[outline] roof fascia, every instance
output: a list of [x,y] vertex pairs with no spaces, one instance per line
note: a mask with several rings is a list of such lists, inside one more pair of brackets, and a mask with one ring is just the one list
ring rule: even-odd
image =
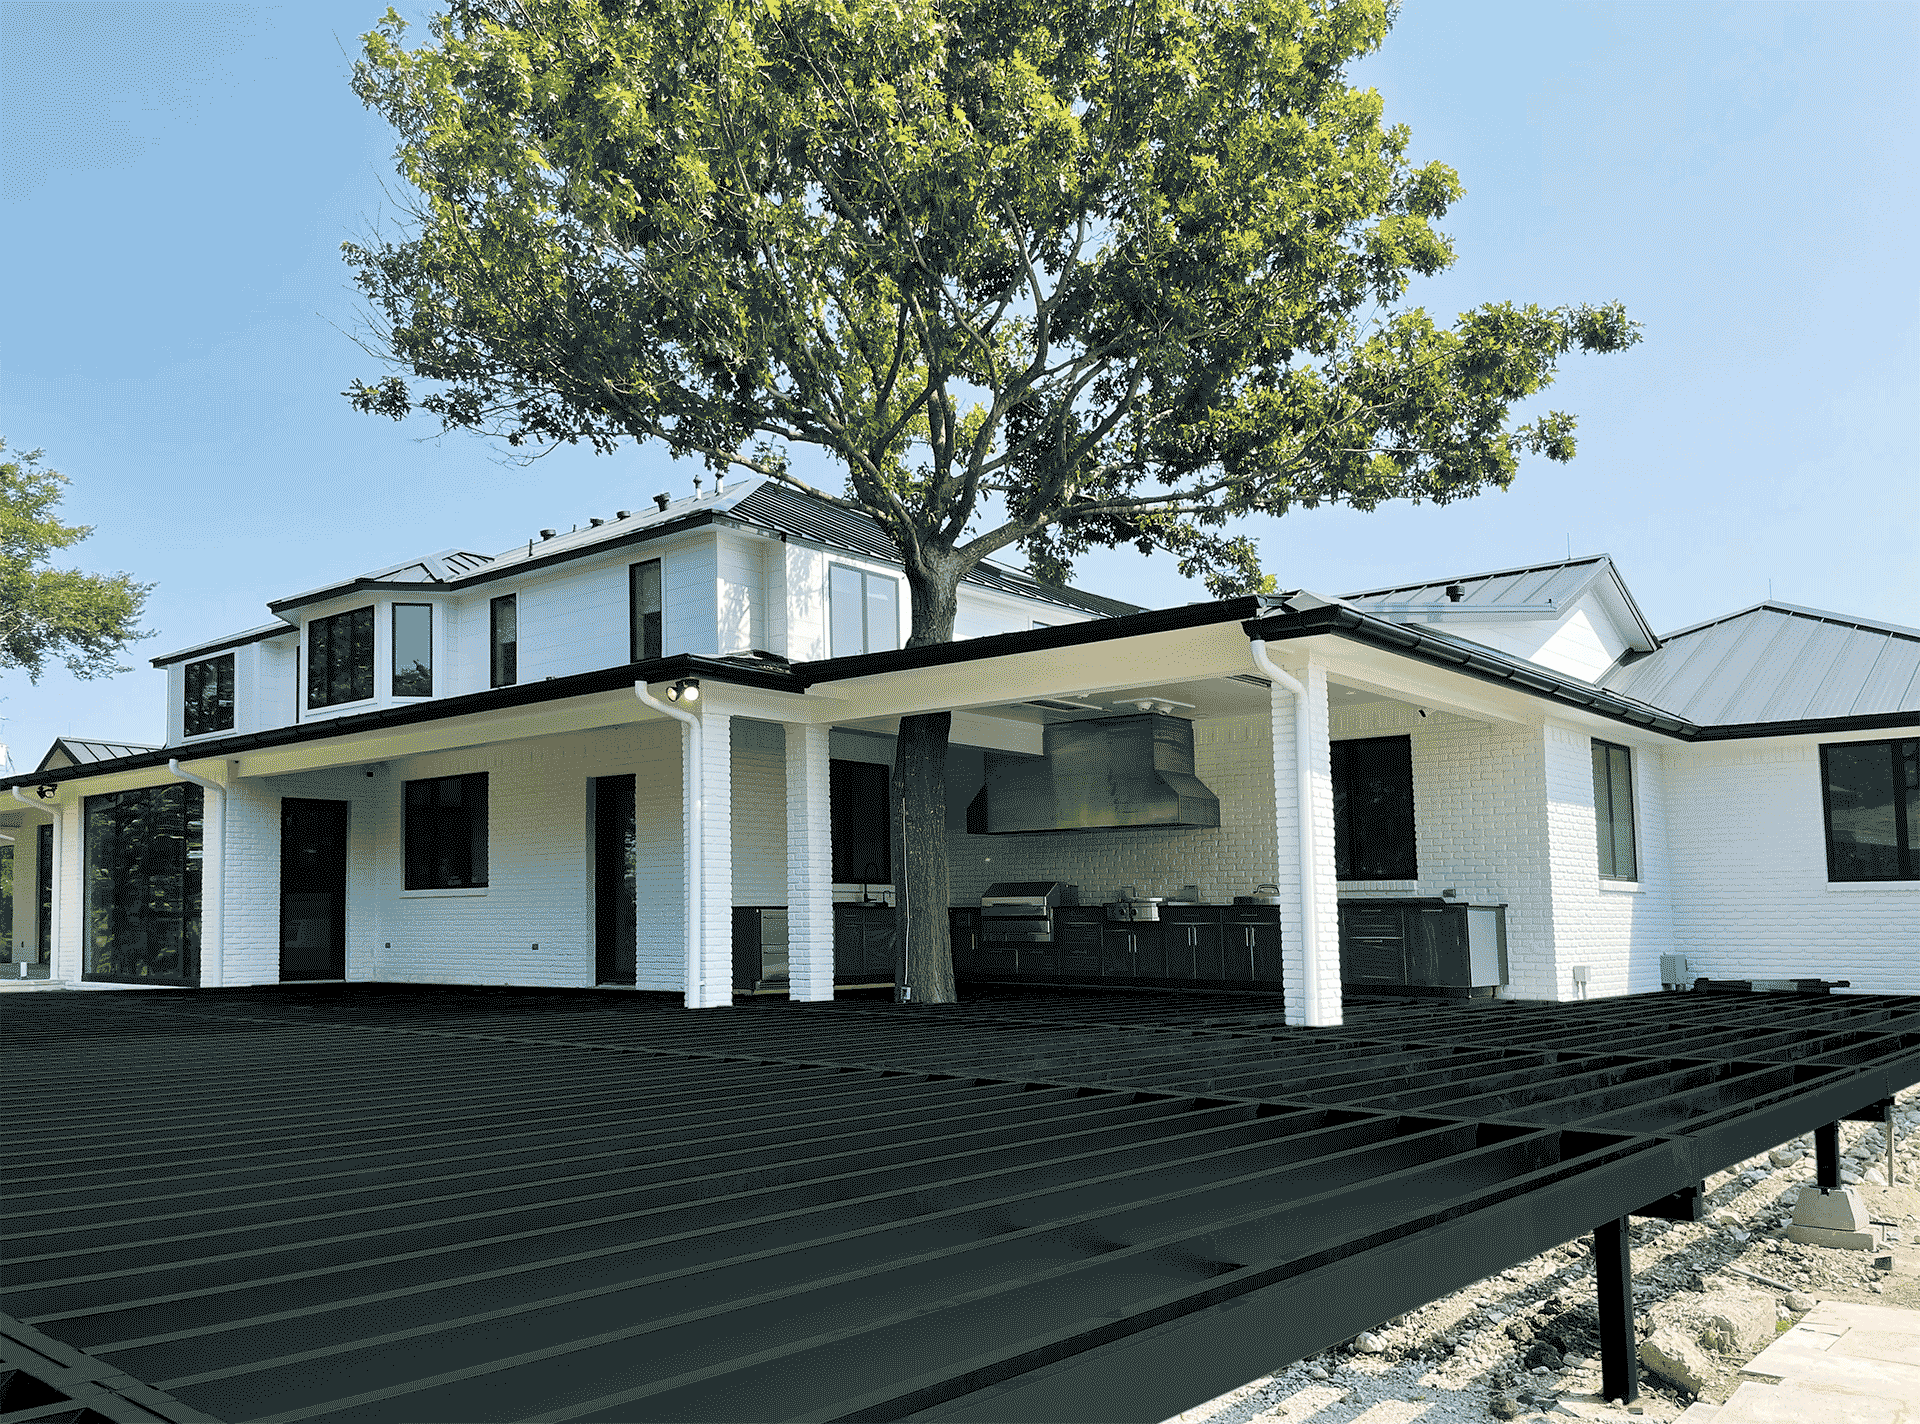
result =
[[299,625],[289,623],[265,627],[192,646],[188,648],[150,659],[150,665],[157,668],[283,636],[291,636],[299,633]]
[[718,515],[713,509],[689,512],[668,521],[587,544],[510,563],[504,567],[488,566],[444,584],[402,584],[358,578],[268,603],[268,609],[278,614],[318,602],[364,591],[413,590],[437,588],[454,591],[632,546],[714,523]]
[[1389,623],[1345,606],[1331,606],[1248,621],[1242,626],[1248,637],[1274,641],[1323,635],[1342,637],[1521,691],[1621,723],[1684,740],[1695,740],[1700,729],[1686,720],[1530,664],[1525,664],[1451,638],[1444,639],[1409,626]]
[[265,748],[328,740],[361,732],[423,723],[621,689],[637,683],[696,678],[767,691],[799,694],[806,684],[785,667],[744,665],[701,654],[681,654],[644,663],[623,665],[455,697],[275,728],[180,746],[163,747],[137,756],[0,778],[0,788],[73,780],[164,765],[172,758],[188,761],[215,760]]

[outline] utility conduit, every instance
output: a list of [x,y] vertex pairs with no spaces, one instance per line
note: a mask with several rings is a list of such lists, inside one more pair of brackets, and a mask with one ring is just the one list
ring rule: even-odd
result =
[[48,806],[23,794],[20,786],[10,788],[15,799],[28,806],[50,811],[53,816],[52,861],[49,871],[52,888],[48,930],[49,978],[54,978],[52,963],[59,953],[63,883],[61,873],[63,869],[65,810],[59,803]]
[[1286,689],[1295,700],[1295,764],[1302,921],[1303,978],[1306,998],[1306,1023],[1310,1026],[1323,1026],[1327,1023],[1321,1004],[1319,965],[1315,942],[1316,923],[1310,759],[1311,737],[1309,699],[1305,685],[1270,660],[1264,639],[1252,639],[1250,645],[1252,659],[1262,675]]
[[643,681],[633,684],[634,695],[643,704],[684,724],[688,730],[687,750],[683,762],[683,797],[687,812],[685,870],[688,892],[688,915],[686,948],[685,1007],[692,1008],[707,1005],[704,946],[703,852],[704,848],[704,780],[701,721],[697,715],[654,697]]
[[168,769],[176,778],[198,785],[211,795],[203,810],[203,832],[201,914],[201,984],[210,987],[222,987],[224,983],[224,859],[226,788],[222,784],[185,770],[178,758],[169,758]]

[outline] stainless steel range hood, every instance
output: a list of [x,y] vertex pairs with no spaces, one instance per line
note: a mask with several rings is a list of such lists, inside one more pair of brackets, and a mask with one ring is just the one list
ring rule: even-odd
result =
[[1193,727],[1184,717],[1147,713],[1047,725],[1042,758],[988,752],[985,785],[967,809],[968,830],[977,835],[1163,826],[1216,828],[1220,823],[1218,799],[1193,775]]

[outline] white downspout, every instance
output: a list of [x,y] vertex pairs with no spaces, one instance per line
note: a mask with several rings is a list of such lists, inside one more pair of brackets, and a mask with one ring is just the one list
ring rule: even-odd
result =
[[688,744],[683,773],[683,793],[687,810],[686,872],[689,895],[686,953],[686,1007],[705,1006],[704,948],[703,855],[703,803],[702,726],[699,718],[688,710],[655,698],[642,681],[634,683],[634,694],[640,702],[684,724],[688,729]]
[[1303,928],[1303,975],[1306,998],[1306,1023],[1310,1026],[1325,1026],[1321,1003],[1318,956],[1315,952],[1315,887],[1312,823],[1311,773],[1309,759],[1311,736],[1308,692],[1303,684],[1269,659],[1264,639],[1251,639],[1250,647],[1253,660],[1262,675],[1286,689],[1295,700],[1295,758],[1300,880]]
[[63,868],[65,808],[56,802],[51,807],[23,795],[19,786],[10,788],[14,797],[26,805],[49,811],[53,816],[52,856],[49,870],[51,889],[48,933],[48,971],[50,979],[54,977],[53,962],[57,957],[60,943],[59,934],[62,918],[61,910],[63,886],[61,873]]
[[168,765],[171,773],[179,779],[198,785],[212,794],[210,802],[203,807],[203,833],[201,925],[202,986],[224,987],[224,852],[226,788],[219,783],[185,770],[177,758],[171,758]]

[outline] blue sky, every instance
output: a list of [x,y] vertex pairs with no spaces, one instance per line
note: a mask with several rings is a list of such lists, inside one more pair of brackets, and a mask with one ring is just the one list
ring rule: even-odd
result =
[[[1443,316],[1483,301],[1624,301],[1648,334],[1634,352],[1567,363],[1547,403],[1580,416],[1580,454],[1572,464],[1527,463],[1513,489],[1448,506],[1298,513],[1251,528],[1281,585],[1333,592],[1600,551],[1612,553],[1655,627],[1666,631],[1774,598],[1907,625],[1920,624],[1913,416],[1920,411],[1920,288],[1913,240],[1920,227],[1920,6],[1905,4],[1637,4],[1411,0],[1383,50],[1354,71],[1413,132],[1412,155],[1451,163],[1468,191],[1447,222],[1462,260],[1413,297]],[[361,314],[338,245],[394,218],[384,197],[393,138],[348,89],[351,56],[383,5],[315,0],[279,5],[0,1],[0,235],[8,280],[0,434],[72,477],[65,517],[98,526],[73,561],[157,583],[133,672],[106,681],[0,674],[4,736],[25,768],[61,733],[159,741],[165,680],[147,657],[267,620],[267,599],[443,547],[498,551],[533,533],[689,488],[694,467],[639,448],[606,459],[568,450],[524,469],[481,440],[354,414],[338,392],[380,368],[352,342]],[[1156,605],[1205,597],[1166,566],[1124,551],[1086,560],[1078,583]]]

